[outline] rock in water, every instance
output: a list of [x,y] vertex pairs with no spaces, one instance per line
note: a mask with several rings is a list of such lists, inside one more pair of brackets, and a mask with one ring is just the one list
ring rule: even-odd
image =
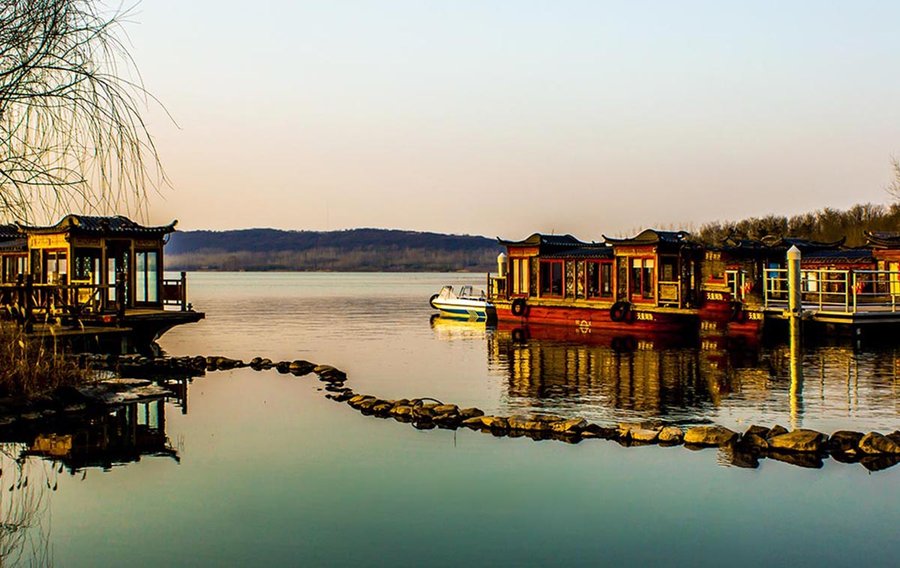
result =
[[575,434],[581,431],[585,427],[587,426],[587,422],[581,418],[576,418],[572,419],[564,420],[554,422],[550,424],[552,432],[567,434]]
[[767,435],[765,436],[767,439],[773,437],[788,433],[788,430],[782,426],[776,425],[770,429]]
[[861,438],[859,445],[859,449],[866,454],[900,454],[900,444],[889,438],[876,432],[870,432]]
[[738,433],[721,426],[699,426],[688,429],[685,434],[684,439],[684,443],[700,446],[720,446],[734,442],[738,438]]
[[659,431],[658,441],[662,444],[679,444],[683,442],[684,434],[680,427],[673,426],[666,426]]
[[653,443],[657,441],[659,434],[658,430],[643,428],[632,428],[630,431],[630,436],[632,441],[643,443]]
[[864,435],[863,433],[851,431],[845,431],[841,430],[833,433],[829,439],[828,445],[833,453],[854,453],[858,450],[860,441]]
[[785,451],[811,453],[816,453],[820,452],[824,449],[827,439],[827,435],[813,430],[803,429],[798,429],[788,433],[770,437],[767,441],[770,449]]

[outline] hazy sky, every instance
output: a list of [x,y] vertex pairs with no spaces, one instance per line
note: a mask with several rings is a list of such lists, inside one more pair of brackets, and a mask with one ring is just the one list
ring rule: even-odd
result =
[[156,223],[178,217],[182,229],[260,227],[296,229],[397,228],[520,238],[535,231],[571,233],[588,240],[649,226],[688,227],[711,220],[847,206],[859,202],[886,203],[890,156],[900,156],[900,2],[755,2],[451,1],[195,1],[143,0],[127,25],[133,53],[148,88],[164,102],[177,127],[156,110],[148,116],[174,188],[153,199],[150,219]]

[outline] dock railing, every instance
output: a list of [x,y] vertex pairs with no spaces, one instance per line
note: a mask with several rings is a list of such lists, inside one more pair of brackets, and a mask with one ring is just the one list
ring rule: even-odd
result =
[[182,311],[186,311],[190,308],[187,299],[187,283],[186,272],[181,272],[179,278],[172,279],[170,278],[164,278],[162,282],[162,300],[164,306],[174,306]]
[[[863,312],[896,312],[900,295],[900,271],[874,270],[806,269],[800,271],[801,300],[803,310],[853,314]],[[788,305],[787,269],[765,269],[764,274],[764,306],[768,309],[785,309]]]
[[108,300],[108,292],[110,286],[81,282],[49,284],[45,283],[33,283],[29,277],[23,277],[20,282],[0,284],[0,305],[3,309],[2,317],[14,320],[29,327],[32,322],[43,322],[58,321],[75,325],[87,316],[99,316],[116,313],[116,304]]
[[[21,275],[16,282],[0,284],[0,319],[14,320],[28,327],[33,322],[47,322],[56,321],[77,326],[83,320],[101,319],[105,322],[120,320],[124,317],[129,306],[124,274],[119,273],[114,284],[105,285],[77,280],[67,283],[64,279],[55,283],[34,283],[30,275]],[[187,282],[186,273],[182,272],[178,278],[162,279],[161,301],[152,303],[148,306],[140,303],[137,307],[164,309],[173,307],[181,311],[187,311],[192,308],[187,299]]]

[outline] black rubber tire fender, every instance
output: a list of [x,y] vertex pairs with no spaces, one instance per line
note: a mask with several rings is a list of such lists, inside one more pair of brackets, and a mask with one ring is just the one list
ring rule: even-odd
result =
[[512,301],[510,309],[513,315],[519,317],[524,317],[527,313],[527,304],[525,300],[521,298],[517,298]]

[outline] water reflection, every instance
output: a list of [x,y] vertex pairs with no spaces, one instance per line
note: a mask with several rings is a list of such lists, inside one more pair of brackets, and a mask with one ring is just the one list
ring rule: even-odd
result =
[[764,345],[745,339],[717,335],[685,336],[601,334],[553,327],[500,327],[493,333],[486,333],[489,372],[502,376],[506,384],[502,404],[508,412],[548,411],[576,415],[606,423],[655,419],[686,425],[714,422],[739,429],[754,423],[771,425],[781,423],[793,428],[807,427],[830,431],[845,429],[893,431],[900,408],[897,354],[895,348],[858,351],[852,345],[802,346],[798,342]]
[[51,565],[49,552],[48,491],[56,489],[55,470],[45,467],[38,467],[21,457],[28,446],[20,443],[0,442],[0,566],[13,566],[22,564],[39,565]]
[[430,319],[430,323],[437,339],[444,341],[456,341],[479,340],[485,339],[488,334],[493,332],[493,326],[487,326],[483,320],[466,320],[447,318],[442,317],[438,314],[434,314]]
[[165,431],[165,400],[131,403],[109,412],[62,428],[36,433],[23,456],[37,456],[59,462],[74,473],[85,468],[97,467],[107,470],[114,466],[140,461],[143,456],[163,456],[179,461],[178,451],[171,445]]
[[110,469],[115,466],[141,461],[143,456],[163,456],[179,462],[179,456],[166,434],[166,397],[123,404],[111,410],[94,412],[79,417],[46,422],[36,421],[14,428],[0,429],[0,538],[0,566],[25,564],[34,565],[52,565],[49,536],[49,520],[50,496],[59,489],[59,477],[66,469],[73,476],[80,472],[83,480],[89,468]]

